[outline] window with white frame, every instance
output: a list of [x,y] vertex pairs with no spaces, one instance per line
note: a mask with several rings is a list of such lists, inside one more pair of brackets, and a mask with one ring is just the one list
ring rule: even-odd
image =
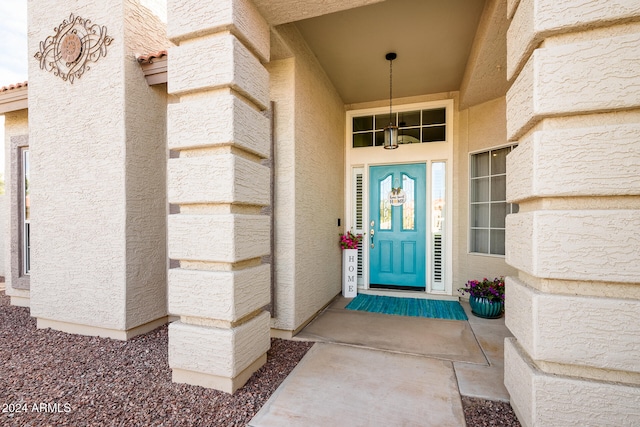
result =
[[515,146],[500,148],[470,155],[470,226],[469,247],[470,253],[476,253],[496,255],[505,255],[505,219],[507,215],[518,211],[518,205],[506,202],[506,155],[513,150]]

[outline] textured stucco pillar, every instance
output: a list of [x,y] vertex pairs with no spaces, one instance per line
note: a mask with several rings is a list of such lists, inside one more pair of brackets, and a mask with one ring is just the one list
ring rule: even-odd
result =
[[637,1],[587,2],[579,0],[525,0],[508,2],[512,21],[508,33],[508,75],[515,80],[507,95],[507,137],[520,145],[507,157],[507,201],[520,204],[520,213],[507,217],[507,262],[518,269],[518,276],[507,278],[506,323],[514,336],[505,343],[505,384],[511,396],[511,403],[524,426],[547,426],[592,425],[605,426],[640,425],[640,72],[640,5]]
[[[30,285],[30,314],[38,319],[38,328],[49,327],[69,332],[125,339],[166,323],[166,133],[165,129],[166,95],[163,90],[149,87],[134,55],[167,47],[164,23],[136,0],[98,0],[78,2],[51,2],[43,0],[30,0],[28,14],[29,36],[29,141],[31,164],[31,197],[32,267]],[[48,37],[56,35],[54,30],[72,15],[91,22],[79,21],[77,25],[94,25],[96,38],[103,28],[112,40],[101,52],[96,41],[82,47],[82,52],[97,51],[82,74],[66,81],[49,70],[42,69],[40,61],[33,57]],[[54,61],[58,51],[54,50],[44,62]]]
[[169,0],[168,5],[168,36],[177,46],[169,51],[168,89],[179,101],[168,106],[168,142],[171,155],[168,164],[168,196],[170,207],[168,226],[168,243],[170,262],[168,281],[170,313],[181,318],[169,328],[169,361],[174,381],[210,387],[231,393],[244,384],[253,372],[264,363],[269,345],[269,313],[263,309],[270,301],[270,267],[262,262],[262,257],[270,253],[270,218],[261,214],[262,208],[270,203],[269,169],[260,163],[270,155],[270,122],[264,113],[269,103],[269,76],[263,64],[269,61],[269,30],[267,24],[249,0],[225,0],[210,2]]

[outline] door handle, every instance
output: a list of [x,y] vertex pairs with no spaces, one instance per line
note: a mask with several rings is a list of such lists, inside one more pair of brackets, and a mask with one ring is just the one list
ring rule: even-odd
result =
[[374,241],[375,229],[374,231],[375,222],[373,219],[370,223],[371,228],[370,231],[370,243],[372,250],[374,247]]

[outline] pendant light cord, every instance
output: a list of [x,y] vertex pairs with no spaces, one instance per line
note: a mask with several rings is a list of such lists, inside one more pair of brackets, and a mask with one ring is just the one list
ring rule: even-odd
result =
[[392,65],[393,59],[390,59],[390,102],[390,125],[393,125],[392,120]]

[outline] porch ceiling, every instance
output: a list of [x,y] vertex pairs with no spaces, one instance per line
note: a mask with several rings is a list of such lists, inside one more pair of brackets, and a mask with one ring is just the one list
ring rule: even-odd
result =
[[[389,95],[389,64],[385,57],[386,52],[395,51],[399,56],[393,63],[393,98],[460,90],[472,49],[478,50],[474,43],[485,5],[485,0],[388,0],[382,2],[298,21],[296,25],[321,64],[345,103],[349,104],[386,99]],[[484,79],[482,83],[488,98],[504,95],[505,79],[500,77],[496,81]],[[490,52],[496,59],[480,58],[491,70],[496,68],[496,61],[503,61],[506,52]],[[473,73],[484,72],[474,63]],[[486,0],[492,4],[499,0]],[[487,7],[489,14],[494,9]],[[506,51],[506,44],[501,47]]]

